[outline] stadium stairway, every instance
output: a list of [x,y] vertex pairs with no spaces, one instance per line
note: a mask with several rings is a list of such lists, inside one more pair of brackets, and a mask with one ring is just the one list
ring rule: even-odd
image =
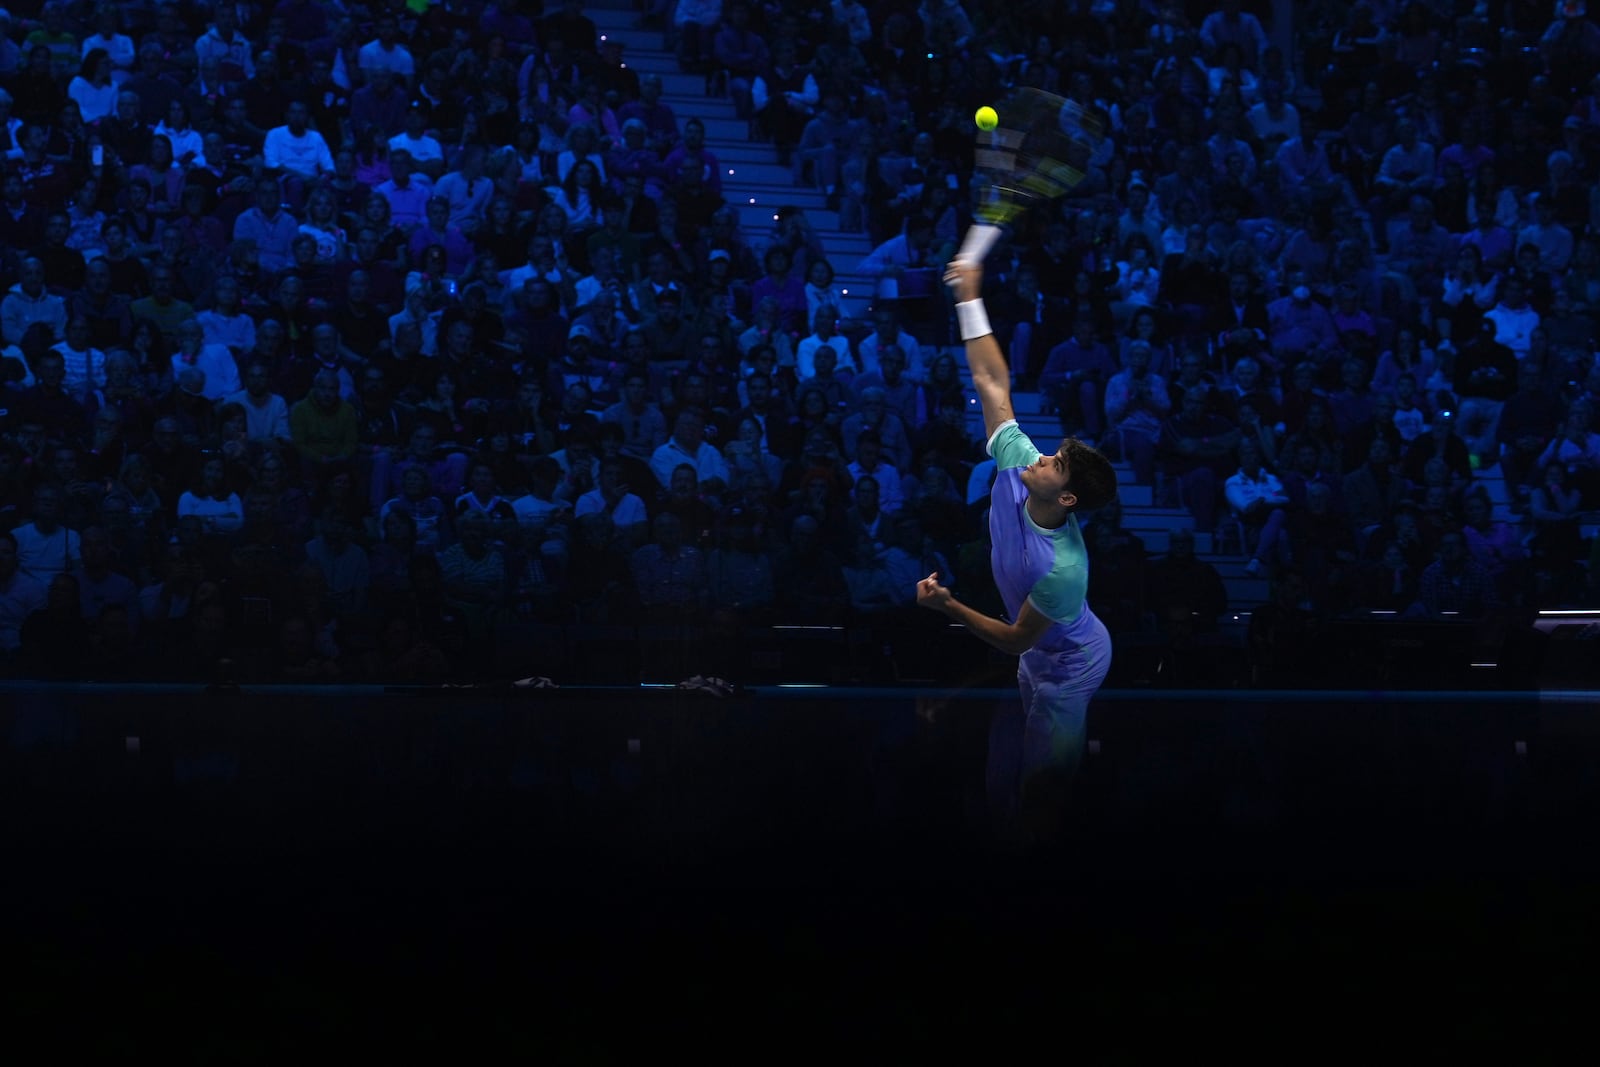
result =
[[827,209],[825,190],[797,183],[791,168],[780,164],[772,144],[760,138],[753,124],[737,116],[731,98],[707,93],[707,79],[699,73],[683,73],[661,30],[637,28],[638,14],[629,0],[596,0],[584,9],[604,38],[622,43],[625,64],[639,74],[659,74],[663,84],[663,102],[674,108],[680,127],[688,117],[697,117],[705,124],[707,146],[720,161],[723,197],[737,209],[744,238],[758,251],[773,231],[778,207],[793,206],[803,210],[836,272],[836,282],[847,295],[842,318],[864,319],[876,289],[875,279],[859,273],[858,265],[873,249],[865,233],[841,230],[838,211]]

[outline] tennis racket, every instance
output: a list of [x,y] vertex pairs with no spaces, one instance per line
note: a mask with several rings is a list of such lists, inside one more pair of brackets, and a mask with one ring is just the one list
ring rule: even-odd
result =
[[1070,100],[1033,88],[1021,88],[996,107],[999,123],[992,131],[980,132],[972,184],[976,200],[975,219],[955,259],[960,262],[981,264],[1004,228],[1033,206],[1059,198],[1084,179],[1092,155],[1105,133],[1100,118]]

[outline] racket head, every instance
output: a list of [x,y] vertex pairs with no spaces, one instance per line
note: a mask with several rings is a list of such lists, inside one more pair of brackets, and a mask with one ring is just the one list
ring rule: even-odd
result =
[[973,209],[976,219],[993,226],[1006,225],[1037,204],[1057,199],[1079,184],[1086,176],[1090,159],[1105,134],[1101,118],[1071,100],[1027,86],[1016,90],[996,107],[1000,122],[995,129],[979,134],[972,185],[976,202]]

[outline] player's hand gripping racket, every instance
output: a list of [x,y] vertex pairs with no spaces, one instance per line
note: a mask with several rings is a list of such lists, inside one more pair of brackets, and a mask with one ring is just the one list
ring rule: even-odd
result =
[[1100,119],[1070,100],[1032,88],[1019,89],[997,107],[998,125],[979,134],[972,185],[976,195],[975,217],[955,261],[974,265],[982,262],[1006,226],[1034,205],[1059,198],[1084,179],[1091,156],[1104,133]]

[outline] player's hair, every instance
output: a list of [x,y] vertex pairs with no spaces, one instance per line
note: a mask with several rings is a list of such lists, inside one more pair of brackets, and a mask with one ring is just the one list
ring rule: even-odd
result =
[[1067,488],[1079,498],[1073,511],[1092,511],[1104,506],[1117,497],[1117,474],[1110,461],[1101,453],[1083,442],[1073,438],[1066,438],[1061,447],[1071,472]]

